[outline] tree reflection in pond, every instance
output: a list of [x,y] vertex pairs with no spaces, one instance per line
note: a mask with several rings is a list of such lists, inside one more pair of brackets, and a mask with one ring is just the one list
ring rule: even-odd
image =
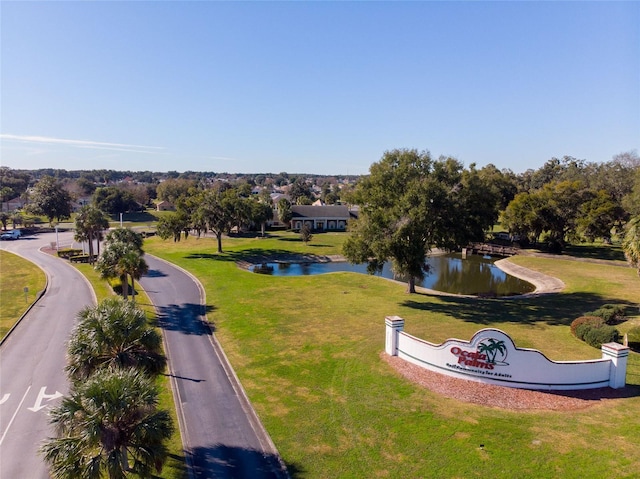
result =
[[[430,266],[430,272],[422,282],[415,285],[439,291],[457,294],[476,295],[486,297],[509,296],[531,292],[535,289],[532,284],[509,275],[498,268],[494,263],[495,259],[474,255],[470,255],[463,259],[460,254],[435,255],[427,259]],[[311,275],[343,271],[354,272],[366,274],[366,264],[354,265],[347,262],[332,262],[328,263],[265,263],[252,267],[252,271],[279,276]],[[387,263],[379,275],[383,277],[406,281],[403,277],[395,275]]]

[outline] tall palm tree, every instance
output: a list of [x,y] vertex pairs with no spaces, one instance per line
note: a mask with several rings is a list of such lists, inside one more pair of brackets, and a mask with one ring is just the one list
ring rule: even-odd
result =
[[154,471],[160,472],[167,455],[164,441],[170,437],[173,428],[169,414],[165,411],[157,409],[158,394],[151,379],[134,370],[101,370],[87,381],[74,385],[69,396],[64,397],[61,404],[50,411],[51,423],[58,433],[58,437],[48,439],[40,450],[50,467],[50,472],[55,479],[101,479],[106,476],[110,479],[124,479],[130,471],[146,478],[152,477]]
[[123,266],[131,280],[131,290],[132,300],[135,304],[135,280],[139,280],[141,276],[147,273],[149,268],[145,260],[138,252],[129,250],[121,259]]
[[109,221],[105,214],[99,209],[91,205],[86,205],[81,208],[76,217],[75,224],[75,232],[74,239],[81,242],[88,241],[89,247],[89,260],[92,265],[94,262],[94,241],[97,241],[98,255],[100,247],[99,244],[102,237],[102,232],[109,228]]
[[110,298],[93,307],[86,307],[78,313],[78,322],[72,334],[68,347],[68,362],[67,371],[72,381],[84,380],[97,370],[109,367],[117,367],[122,368],[135,367],[149,374],[158,374],[163,371],[166,365],[166,359],[163,354],[161,337],[155,330],[148,326],[145,313],[130,303],[117,298]]
[[626,233],[622,243],[622,248],[626,257],[628,262],[637,269],[638,275],[640,275],[640,216],[636,216],[629,221],[626,228]]

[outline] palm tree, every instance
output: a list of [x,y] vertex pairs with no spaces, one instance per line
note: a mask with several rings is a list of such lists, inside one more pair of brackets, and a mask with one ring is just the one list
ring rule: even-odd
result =
[[75,230],[74,241],[88,241],[89,247],[89,260],[92,265],[94,261],[93,244],[96,239],[98,243],[98,256],[99,254],[99,243],[102,238],[102,232],[109,228],[109,221],[105,214],[99,209],[91,205],[87,205],[82,207],[76,217],[75,224],[76,232]]
[[135,367],[149,374],[158,374],[163,371],[166,365],[166,359],[162,352],[161,336],[147,324],[145,313],[130,303],[117,298],[110,298],[93,307],[86,307],[78,313],[78,321],[68,345],[68,363],[67,370],[71,379],[77,381],[84,380],[97,370],[109,367],[117,367],[122,368]]
[[135,279],[139,280],[141,276],[147,273],[149,268],[145,260],[138,252],[129,250],[121,259],[122,264],[123,262],[123,267],[131,279],[131,290],[132,300],[135,304]]
[[626,228],[626,233],[622,243],[622,247],[627,260],[633,267],[637,268],[638,275],[640,275],[640,216],[636,216],[629,221]]
[[48,439],[40,450],[50,467],[51,475],[57,479],[123,479],[129,471],[146,478],[152,477],[154,470],[160,472],[167,455],[164,441],[170,437],[173,428],[169,414],[165,411],[157,409],[158,394],[151,379],[134,370],[100,370],[87,381],[74,385],[69,396],[64,397],[61,404],[50,411],[50,421],[58,433],[58,437]]
[[[114,278],[119,277],[122,285],[123,297],[127,300],[129,291],[128,276],[132,277],[132,288],[134,287],[135,279],[138,279],[148,271],[148,266],[142,256],[144,252],[142,248],[143,240],[142,235],[126,228],[118,228],[110,231],[106,236],[105,243],[105,248],[96,265],[96,270],[98,270],[103,278]],[[135,302],[135,291],[132,289],[132,296]]]
[[142,246],[143,244],[143,239],[142,235],[128,228],[115,228],[117,229],[110,230],[107,234],[105,240],[106,244],[116,243],[116,242],[128,244],[137,249],[139,253],[143,252]]
[[125,300],[128,299],[128,293],[127,266],[124,260],[125,256],[129,253],[138,254],[134,248],[124,243],[116,242],[112,243],[107,243],[94,268],[100,273],[101,278],[111,279],[112,278],[120,278],[123,296]]

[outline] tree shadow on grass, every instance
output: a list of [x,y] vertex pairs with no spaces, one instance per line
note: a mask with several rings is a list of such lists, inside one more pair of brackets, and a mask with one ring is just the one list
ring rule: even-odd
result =
[[192,253],[185,256],[186,259],[209,260],[224,262],[232,262],[239,263],[243,262],[250,263],[261,263],[281,261],[282,262],[325,262],[329,260],[327,256],[310,253],[297,253],[286,250],[270,249],[252,248],[247,250],[225,252],[217,254],[203,253]]
[[185,334],[194,335],[210,335],[214,332],[215,327],[203,319],[204,315],[215,310],[214,306],[186,303],[178,305],[174,304],[157,308],[157,312],[155,324],[164,330],[181,332]]
[[[609,299],[599,295],[590,293],[571,293],[567,294],[554,294],[504,299],[483,299],[446,296],[438,296],[438,301],[424,302],[408,299],[400,304],[409,308],[442,314],[467,322],[485,325],[500,323],[516,323],[533,325],[543,323],[549,325],[569,325],[573,320],[587,312],[593,311],[608,303],[622,304],[634,307],[632,303]],[[423,296],[422,292],[417,294]]]
[[565,250],[566,255],[578,258],[603,260],[610,261],[619,261],[624,262],[625,258],[623,250],[619,246],[591,245],[585,245],[582,244],[578,245],[568,245]]
[[277,456],[252,449],[217,444],[210,447],[199,447],[192,450],[191,455],[192,477],[197,479],[220,478],[247,479],[284,479],[288,478],[297,479],[302,478],[303,471],[294,464],[287,464],[287,471],[283,470]]

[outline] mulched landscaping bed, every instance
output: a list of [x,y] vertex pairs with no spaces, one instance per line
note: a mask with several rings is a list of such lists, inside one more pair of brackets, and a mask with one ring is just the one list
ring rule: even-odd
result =
[[598,404],[613,403],[622,399],[640,395],[640,388],[629,386],[620,389],[602,388],[578,391],[539,391],[520,389],[484,384],[478,382],[455,378],[433,372],[408,362],[400,358],[390,356],[382,351],[381,358],[397,371],[402,376],[408,380],[443,396],[466,402],[492,407],[513,410],[575,410],[588,408]]

